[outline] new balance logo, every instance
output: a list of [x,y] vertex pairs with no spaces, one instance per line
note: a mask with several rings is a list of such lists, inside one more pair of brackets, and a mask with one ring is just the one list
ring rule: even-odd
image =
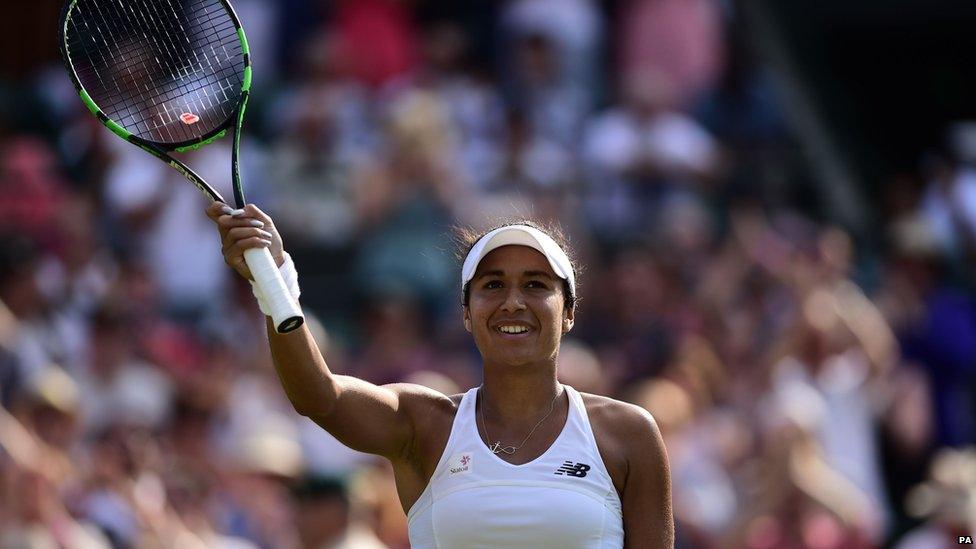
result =
[[575,463],[571,461],[565,461],[562,466],[558,468],[554,474],[557,475],[567,475],[580,478],[585,477],[591,467],[589,465],[581,463]]

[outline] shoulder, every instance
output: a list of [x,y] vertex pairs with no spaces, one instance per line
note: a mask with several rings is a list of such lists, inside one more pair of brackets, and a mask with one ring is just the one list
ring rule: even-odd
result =
[[638,545],[628,540],[641,540],[640,547],[674,547],[674,529],[668,460],[660,430],[651,414],[641,407],[605,397],[585,394],[583,398],[598,445],[602,438],[619,450],[618,475],[623,475],[614,479],[621,499],[625,537],[628,547]]
[[645,409],[639,406],[604,396],[586,393],[580,393],[592,426],[619,435],[627,436],[636,435],[651,435],[658,434],[659,430],[653,416]]
[[399,411],[408,418],[414,433],[407,457],[429,477],[448,440],[452,425],[464,393],[449,396],[425,386],[411,383],[393,383],[383,387],[397,394]]
[[646,463],[650,457],[664,455],[664,445],[659,428],[651,414],[642,407],[604,396],[585,393],[581,393],[595,438],[603,453],[609,454],[610,459],[622,459],[626,464],[627,471],[638,463]]
[[396,394],[402,411],[417,419],[428,419],[440,415],[447,415],[453,419],[464,393],[448,396],[434,389],[414,383],[393,383],[382,386],[386,389]]

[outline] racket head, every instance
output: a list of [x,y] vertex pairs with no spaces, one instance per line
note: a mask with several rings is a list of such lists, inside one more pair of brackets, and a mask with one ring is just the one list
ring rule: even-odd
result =
[[238,123],[251,83],[251,66],[247,40],[237,15],[227,0],[69,0],[62,11],[59,27],[59,45],[68,74],[88,109],[108,128],[121,137],[144,148],[166,151],[184,151],[194,149],[222,137],[228,129]]

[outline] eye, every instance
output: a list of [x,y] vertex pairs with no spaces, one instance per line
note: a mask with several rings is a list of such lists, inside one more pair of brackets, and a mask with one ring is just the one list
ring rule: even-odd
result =
[[536,280],[533,280],[526,283],[526,287],[536,289],[549,289],[544,282]]
[[501,281],[496,279],[497,280],[489,280],[489,281],[485,283],[483,287],[486,289],[497,289],[502,287],[502,283]]

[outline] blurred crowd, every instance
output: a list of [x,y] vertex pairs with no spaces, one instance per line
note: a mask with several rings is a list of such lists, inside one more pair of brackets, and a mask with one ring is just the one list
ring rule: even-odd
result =
[[[248,197],[271,214],[299,268],[305,312],[331,369],[379,383],[411,381],[453,394],[480,383],[480,359],[462,326],[451,227],[482,227],[512,216],[558,222],[568,235],[582,268],[576,328],[562,343],[558,375],[579,390],[627,399],[654,413],[670,457],[678,546],[772,548],[947,547],[976,529],[976,132],[961,124],[911,172],[893,177],[873,202],[879,214],[871,233],[854,235],[831,223],[777,87],[731,3],[720,0],[472,0],[457,2],[427,0],[235,0],[254,54],[255,88],[241,148]],[[217,232],[202,212],[208,203],[172,169],[110,134],[85,110],[59,64],[50,64],[25,79],[0,81],[0,457],[0,547],[406,548],[406,524],[387,463],[349,450],[293,410],[280,390],[250,287],[223,264]],[[188,163],[229,197],[229,145],[222,141],[186,156]]]

